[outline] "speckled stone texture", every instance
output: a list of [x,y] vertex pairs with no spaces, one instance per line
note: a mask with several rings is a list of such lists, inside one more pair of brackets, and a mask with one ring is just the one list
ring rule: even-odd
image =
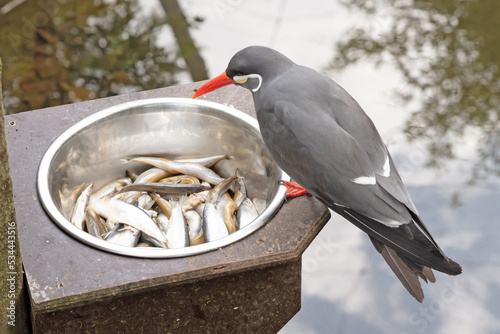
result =
[[[329,219],[329,211],[316,199],[306,196],[287,201],[270,221],[256,232],[236,243],[209,253],[177,259],[141,259],[121,256],[98,250],[77,241],[58,228],[47,215],[38,199],[36,188],[36,172],[42,156],[53,140],[69,127],[89,115],[116,104],[141,99],[159,97],[191,97],[201,83],[194,83],[27,112],[6,116],[5,121],[21,252],[30,299],[32,325],[35,333],[275,333],[300,309],[300,277],[301,255]],[[251,94],[243,88],[228,86],[202,98],[232,106],[255,117]]]

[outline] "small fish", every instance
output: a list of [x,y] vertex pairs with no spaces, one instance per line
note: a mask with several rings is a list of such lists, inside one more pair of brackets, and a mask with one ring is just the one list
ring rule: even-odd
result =
[[68,184],[65,183],[59,191],[59,195],[61,203],[61,212],[64,216],[64,217],[70,221],[73,213],[76,201],[82,192],[88,185],[87,183],[83,183],[78,186],[74,188],[69,188]]
[[85,220],[88,233],[98,238],[102,239],[104,234],[105,236],[109,231],[108,227],[105,222],[104,219],[94,212],[94,211],[87,207],[85,214]]
[[98,200],[93,201],[89,204],[90,208],[102,217],[128,225],[137,229],[163,243],[166,243],[166,238],[152,219],[141,209],[132,205],[116,199],[106,197]]
[[131,191],[152,192],[164,195],[178,196],[195,193],[211,189],[203,185],[199,184],[180,184],[158,183],[133,183],[122,188],[119,193],[127,192]]
[[219,199],[216,205],[218,212],[222,216],[228,230],[229,234],[234,233],[238,228],[237,224],[234,218],[235,213],[238,208],[235,202],[227,192],[219,198]]
[[135,183],[143,183],[156,182],[166,177],[170,176],[170,173],[162,169],[158,168],[150,168],[139,175],[134,182]]
[[93,187],[92,183],[86,187],[80,195],[77,200],[74,207],[71,219],[71,223],[80,229],[83,230],[85,222],[85,212]]
[[172,217],[171,216],[173,207],[172,206],[172,202],[164,198],[157,194],[153,194],[153,198],[160,209],[166,216],[168,218]]
[[166,171],[173,174],[182,174],[191,175],[196,177],[211,184],[217,185],[224,180],[220,176],[210,169],[198,163],[188,162],[178,162],[170,160],[164,158],[148,157],[139,157],[128,160],[134,162],[140,162],[152,165],[158,168],[164,169]]
[[202,219],[201,217],[196,211],[192,210],[186,210],[188,211],[184,211],[184,216],[188,226],[190,239],[192,245],[192,240],[199,236],[200,233],[203,233],[202,228]]
[[113,230],[106,236],[105,240],[112,243],[119,245],[130,247],[135,247],[137,244],[140,237],[140,231],[132,227],[125,225],[121,224],[117,224]]
[[[234,200],[238,208],[236,216],[238,228],[241,229],[249,224],[259,216],[259,212],[254,204],[247,196],[246,186],[242,177],[240,177],[235,183]],[[239,176],[241,175],[240,171],[237,168],[234,174]]]
[[235,158],[231,156],[227,155],[221,155],[206,157],[201,158],[185,159],[175,159],[176,162],[184,162],[197,163],[202,165],[208,168],[210,168],[218,162],[222,160],[232,160]]
[[169,220],[169,223],[165,234],[166,238],[166,242],[167,248],[181,248],[189,246],[190,243],[189,230],[182,211],[181,203],[176,203],[173,207],[172,214]]
[[[156,182],[161,179],[171,175],[171,174],[161,169],[157,168],[150,168],[139,175],[133,183],[139,183],[137,184],[146,183],[151,183]],[[135,192],[129,192],[122,196],[120,199],[125,202],[130,203],[137,201],[141,193],[139,190]]]
[[238,208],[237,213],[238,228],[241,229],[248,225],[256,219],[259,215],[259,214],[252,201],[247,197]]
[[237,176],[233,176],[224,180],[213,188],[210,191],[207,196],[207,201],[209,202],[216,203],[221,196],[227,191],[238,178]]
[[215,204],[222,195],[229,189],[232,184],[239,177],[233,176],[223,181],[217,185],[209,192],[203,209],[202,224],[206,242],[210,242],[219,239],[228,235],[229,233],[223,218],[218,211]]
[[210,202],[206,202],[204,208],[203,213],[202,226],[206,242],[214,241],[229,235],[229,233],[225,223],[223,219],[217,210],[214,203]]

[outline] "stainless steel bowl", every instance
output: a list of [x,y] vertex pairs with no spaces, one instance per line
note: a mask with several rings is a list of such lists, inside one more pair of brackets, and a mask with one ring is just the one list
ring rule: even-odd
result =
[[[174,98],[156,98],[125,103],[98,112],[75,124],[56,139],[43,156],[39,167],[37,183],[40,199],[45,209],[57,225],[73,237],[96,248],[123,255],[154,258],[182,257],[211,251],[238,241],[260,228],[277,212],[285,197],[285,187],[279,184],[279,180],[289,180],[288,176],[275,164],[264,144],[256,120],[235,109],[208,101]],[[250,197],[261,199],[266,206],[258,218],[246,227],[224,238],[212,242],[180,249],[134,248],[116,245],[92,236],[74,226],[63,212],[64,203],[70,193],[83,183],[93,182],[95,190],[115,179],[122,177],[126,169],[144,170],[149,167],[136,163],[123,164],[121,159],[133,156],[161,156],[173,159],[202,157],[217,154],[228,154],[234,156],[234,160],[228,160],[217,164],[217,171],[226,178],[238,168],[243,172]]]

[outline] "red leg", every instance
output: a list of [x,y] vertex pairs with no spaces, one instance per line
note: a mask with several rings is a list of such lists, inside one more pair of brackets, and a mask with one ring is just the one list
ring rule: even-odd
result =
[[287,190],[287,197],[289,198],[293,197],[297,197],[308,193],[307,190],[306,190],[296,182],[286,182],[286,181],[282,183],[284,184]]

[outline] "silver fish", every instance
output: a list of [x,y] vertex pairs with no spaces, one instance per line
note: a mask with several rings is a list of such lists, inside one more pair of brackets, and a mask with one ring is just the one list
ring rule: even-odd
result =
[[[139,175],[133,183],[139,183],[137,184],[146,183],[150,183],[159,181],[161,179],[171,175],[171,174],[164,170],[157,168],[150,168]],[[122,196],[122,200],[128,203],[131,203],[137,200],[141,193],[139,190],[134,192],[129,192]]]
[[85,222],[85,211],[93,188],[93,184],[89,184],[83,191],[78,198],[75,204],[72,215],[71,219],[71,223],[80,229],[83,230]]
[[135,184],[128,185],[122,188],[119,192],[120,193],[131,191],[141,191],[152,192],[160,194],[165,195],[179,196],[203,191],[211,189],[203,185],[199,184],[179,184],[157,183],[133,183]]
[[183,214],[181,204],[177,203],[173,208],[171,217],[170,217],[168,226],[165,234],[166,238],[166,244],[168,248],[181,248],[189,246],[190,243],[189,230]]
[[223,218],[217,209],[215,204],[222,195],[227,191],[234,181],[239,177],[233,176],[221,182],[212,189],[207,196],[203,212],[203,219],[202,224],[206,242],[214,241],[226,236],[230,233],[227,228]]
[[166,216],[168,218],[172,217],[171,216],[173,207],[172,206],[172,202],[164,198],[157,194],[153,194],[153,198],[160,209]]
[[193,239],[199,235],[199,234],[202,230],[202,219],[201,217],[196,211],[192,210],[188,210],[184,212],[184,216],[186,221],[189,228],[189,231],[190,239]]
[[83,183],[75,187],[70,189],[66,182],[59,191],[59,195],[61,203],[61,211],[66,219],[71,220],[71,219],[76,201],[82,192],[88,185],[88,183]]
[[203,214],[202,226],[206,242],[214,241],[229,235],[229,233],[225,223],[222,217],[217,210],[214,203],[210,202],[206,202],[204,207]]
[[247,197],[238,208],[237,214],[238,228],[241,229],[248,225],[256,219],[259,215],[255,206],[251,200]]
[[104,220],[97,214],[94,211],[87,207],[85,214],[85,220],[88,233],[98,238],[102,239],[104,235],[106,235],[109,231],[109,230]]
[[220,176],[210,169],[200,164],[191,162],[178,162],[162,158],[152,157],[139,157],[128,160],[134,162],[140,162],[152,165],[158,168],[164,169],[164,170],[173,174],[182,174],[191,175],[196,177],[211,184],[217,185],[224,180]]
[[231,197],[228,192],[221,196],[217,202],[216,206],[219,213],[222,216],[228,230],[229,234],[235,232],[238,228],[236,221],[234,217],[235,213],[238,208],[235,202]]
[[184,162],[197,163],[209,168],[216,164],[218,162],[222,160],[232,160],[235,158],[234,157],[227,155],[216,155],[218,156],[213,156],[200,158],[186,159],[176,159],[173,161],[180,162]]
[[112,243],[119,245],[130,247],[135,247],[139,241],[140,235],[140,231],[132,227],[125,225],[121,224],[117,224],[113,230],[106,236],[105,240]]
[[227,191],[238,178],[238,177],[234,176],[224,180],[220,183],[215,186],[208,194],[206,200],[209,202],[216,203],[221,196]]
[[90,208],[103,217],[128,225],[137,229],[159,241],[162,243],[166,243],[166,238],[152,219],[141,209],[125,202],[111,198],[112,199],[106,197],[89,203]]

